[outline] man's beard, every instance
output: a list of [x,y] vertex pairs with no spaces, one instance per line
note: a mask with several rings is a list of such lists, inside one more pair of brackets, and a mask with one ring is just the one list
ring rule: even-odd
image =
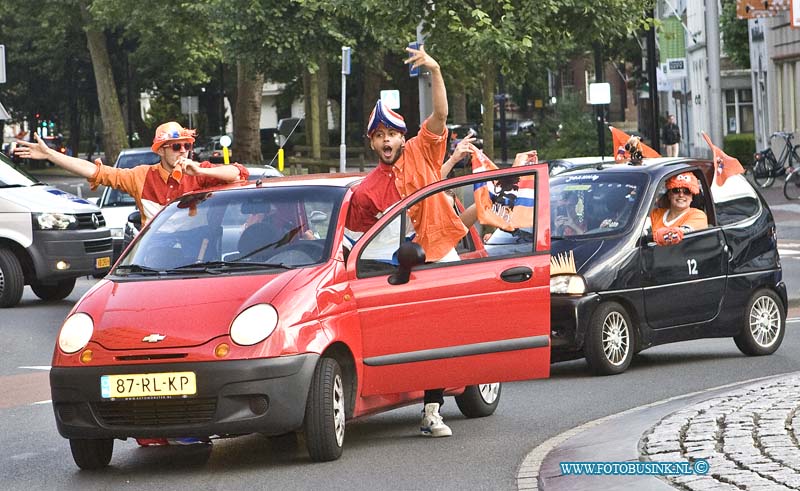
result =
[[380,162],[387,165],[394,165],[401,155],[404,149],[404,145],[401,145],[395,153],[394,151],[388,160],[385,158],[383,152],[379,151],[377,152]]

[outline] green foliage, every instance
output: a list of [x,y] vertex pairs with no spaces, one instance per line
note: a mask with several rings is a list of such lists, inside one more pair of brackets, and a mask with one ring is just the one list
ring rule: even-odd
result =
[[722,149],[728,155],[737,158],[742,165],[747,165],[753,161],[753,155],[756,151],[755,142],[755,135],[752,133],[744,133],[740,134],[730,134],[725,136]]
[[720,27],[724,44],[724,50],[734,65],[740,68],[750,68],[750,63],[748,29],[747,20],[736,18],[736,0],[722,0],[722,11],[720,17]]
[[[590,108],[580,96],[568,95],[560,99],[557,104],[545,117],[540,125],[537,137],[539,145],[538,150],[539,158],[543,160],[568,157],[597,156],[598,152],[598,143],[597,126]],[[611,155],[611,134],[606,133],[606,155]]]

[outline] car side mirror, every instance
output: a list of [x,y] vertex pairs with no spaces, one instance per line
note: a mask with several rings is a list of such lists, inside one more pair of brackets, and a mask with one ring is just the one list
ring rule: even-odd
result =
[[129,214],[127,221],[132,223],[136,229],[136,230],[140,230],[142,224],[141,215],[140,211],[137,210]]
[[425,263],[426,256],[422,247],[418,244],[411,242],[405,242],[400,247],[397,253],[397,257],[399,264],[399,268],[398,272],[388,277],[388,282],[393,285],[405,284],[409,281],[411,271],[414,267]]

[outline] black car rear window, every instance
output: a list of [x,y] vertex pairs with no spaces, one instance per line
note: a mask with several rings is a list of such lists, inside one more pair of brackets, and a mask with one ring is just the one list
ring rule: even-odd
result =
[[711,192],[715,205],[717,217],[717,223],[723,226],[739,222],[750,218],[757,215],[760,211],[760,202],[756,192],[745,178],[741,175],[735,175],[728,178],[723,186],[712,185]]

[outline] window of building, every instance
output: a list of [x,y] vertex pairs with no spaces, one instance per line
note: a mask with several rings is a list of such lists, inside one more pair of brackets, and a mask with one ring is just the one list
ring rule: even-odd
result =
[[724,91],[725,103],[725,134],[736,133],[750,133],[754,132],[754,119],[753,98],[751,89],[729,89]]

